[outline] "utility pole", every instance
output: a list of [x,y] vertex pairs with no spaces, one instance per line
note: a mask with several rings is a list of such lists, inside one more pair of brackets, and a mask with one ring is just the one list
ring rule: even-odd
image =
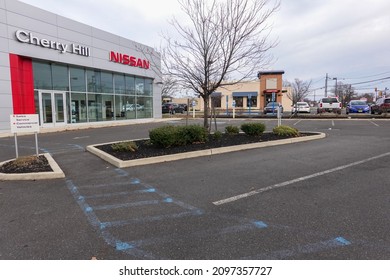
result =
[[325,86],[325,97],[327,97],[327,87],[328,77],[328,73],[326,73]]
[[338,86],[337,81],[337,77],[332,79],[335,80],[335,96],[340,97],[338,93],[338,87],[337,89]]

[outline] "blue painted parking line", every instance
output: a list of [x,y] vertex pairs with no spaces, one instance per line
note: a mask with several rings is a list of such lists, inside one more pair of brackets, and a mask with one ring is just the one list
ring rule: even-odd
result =
[[116,250],[122,251],[125,250],[133,249],[134,247],[134,245],[130,243],[122,242],[116,242]]
[[85,151],[84,147],[80,146],[82,145],[74,144],[67,144],[65,147],[63,146],[56,148],[40,148],[40,150],[41,150],[52,155],[54,154],[58,154],[71,152],[76,151]]
[[[144,259],[155,259],[154,255],[144,251],[139,248],[133,243],[120,240],[110,233],[110,228],[124,226],[136,223],[144,223],[164,220],[168,219],[176,219],[189,216],[196,216],[204,214],[202,210],[185,203],[176,200],[169,195],[162,192],[151,186],[144,184],[137,178],[132,178],[127,181],[115,183],[109,185],[105,184],[98,185],[82,186],[82,190],[86,188],[90,190],[93,188],[99,190],[104,187],[119,186],[135,186],[142,187],[142,189],[120,192],[102,193],[83,196],[80,192],[80,188],[75,185],[72,180],[67,180],[66,183],[69,190],[83,211],[91,225],[98,230],[106,243],[119,251]],[[103,210],[111,210],[126,207],[136,207],[152,205],[160,205],[164,208],[164,204],[174,204],[182,208],[177,213],[152,216],[142,216],[130,219],[117,221],[117,220],[101,222],[96,211]],[[104,205],[97,205],[91,206],[87,201],[102,198],[107,198],[121,196],[132,195],[135,194],[150,194],[157,195],[161,199],[143,200],[126,203],[120,203]],[[115,172],[122,175],[121,177],[127,177],[128,172],[121,172],[117,170]]]
[[100,223],[100,228],[119,227],[134,224],[140,223],[157,222],[157,221],[175,219],[192,216],[197,216],[202,215],[205,213],[201,210],[196,210],[198,211],[189,211],[170,214],[166,214],[151,216],[143,216],[139,218],[133,218],[125,220],[109,221],[107,221]]
[[[140,184],[140,181],[137,179],[131,179],[130,181],[122,182],[117,182],[102,184],[84,185],[80,186],[81,189],[93,188],[93,189],[110,187],[123,186],[135,186]],[[145,189],[150,189],[153,187],[149,188],[145,188],[142,186]]]
[[[107,244],[116,250],[143,259],[155,259],[159,257],[146,250],[147,246],[153,246],[175,242],[185,242],[189,239],[211,240],[217,236],[224,236],[224,238],[232,238],[238,234],[247,232],[251,234],[257,232],[268,235],[270,229],[288,233],[296,232],[310,237],[310,240],[323,240],[321,234],[313,232],[302,232],[302,229],[283,225],[273,225],[261,219],[251,219],[218,214],[216,218],[226,220],[226,226],[212,228],[208,227],[199,227],[191,231],[162,234],[157,233],[148,238],[135,239],[131,238],[132,234],[123,232],[120,228],[134,225],[146,227],[157,225],[163,226],[160,222],[168,223],[174,220],[192,218],[203,225],[203,220],[201,216],[205,214],[203,210],[178,200],[150,185],[145,184],[136,178],[129,178],[124,182],[118,182],[113,185],[129,187],[129,191],[90,194],[84,197],[80,191],[86,190],[90,193],[92,189],[76,186],[71,180],[67,180],[68,188],[91,224]],[[284,248],[266,253],[262,253],[247,257],[249,259],[285,259],[297,257],[303,254],[310,254],[343,247],[349,246],[353,243],[340,235],[332,239],[301,245],[291,248]],[[126,216],[120,220],[116,220],[117,216],[112,212],[106,221],[99,220],[104,214],[99,211],[107,211],[128,207],[145,207],[146,212],[141,212],[134,217]],[[116,198],[121,196],[139,199],[133,202],[91,205],[91,201],[98,203],[100,198]],[[150,212],[148,207],[161,207],[162,212],[171,209],[167,204],[175,204],[174,213],[164,213],[148,216],[142,214]],[[95,191],[102,192],[101,187],[109,187],[113,184],[99,186]],[[119,234],[126,234],[121,238],[117,238]],[[156,209],[160,212],[160,208]]]
[[110,246],[116,248],[116,250],[121,251],[139,258],[146,259],[155,259],[154,255],[134,247],[134,246],[129,243],[123,242],[117,238],[116,238],[108,231],[103,227],[101,227],[101,223],[95,212],[93,210],[84,199],[78,199],[83,196],[79,193],[79,190],[72,180],[67,180],[66,184],[69,190],[77,202],[80,207],[83,211],[89,222],[95,229],[99,230],[99,232],[104,241]]
[[134,244],[138,247],[147,246],[155,244],[159,244],[170,243],[173,239],[176,243],[181,240],[192,239],[190,240],[197,239],[205,239],[214,236],[223,236],[256,230],[265,229],[267,227],[259,227],[254,224],[256,223],[249,222],[240,224],[234,225],[221,228],[207,229],[201,229],[197,231],[187,232],[185,234],[177,233],[171,233],[166,235],[145,239],[128,241],[132,244]]
[[151,189],[146,189],[131,191],[117,192],[111,193],[107,193],[91,195],[84,196],[85,199],[93,199],[106,198],[118,196],[129,196],[135,194],[148,193],[152,193],[156,191],[154,188],[149,188]]
[[318,242],[301,245],[291,249],[285,249],[279,250],[264,254],[260,254],[244,258],[242,259],[259,259],[278,260],[291,258],[297,256],[304,254],[310,254],[317,253],[328,250],[344,246],[348,246],[353,243],[342,237],[337,237],[332,239]]
[[268,226],[267,224],[262,221],[254,221],[253,224],[258,228],[267,228]]
[[159,204],[164,201],[158,200],[149,200],[147,201],[141,201],[133,202],[108,205],[104,205],[96,206],[93,207],[93,210],[97,211],[98,210],[109,210],[122,208],[126,208],[142,206],[149,205],[155,205]]
[[116,173],[117,173],[119,177],[125,177],[129,176],[128,172],[124,171],[123,169],[117,168],[115,169],[114,169]]

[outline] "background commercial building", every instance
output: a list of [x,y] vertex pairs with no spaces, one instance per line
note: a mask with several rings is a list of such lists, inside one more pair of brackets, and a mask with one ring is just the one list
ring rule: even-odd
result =
[[[291,111],[292,101],[287,96],[287,92],[291,91],[291,88],[287,87],[282,87],[283,77],[284,71],[262,71],[258,73],[258,80],[243,82],[228,86],[218,88],[211,96],[215,108],[222,114],[227,110],[231,113],[234,103],[237,114],[238,112],[259,114],[269,102],[273,101],[281,103],[285,111]],[[204,103],[202,98],[189,98],[196,101],[196,110],[204,110]],[[187,103],[187,98],[173,98],[172,101],[178,103]]]
[[39,114],[40,126],[77,126],[78,124],[89,123],[161,118],[161,82],[160,55],[150,47],[49,12],[14,0],[0,0],[0,132],[10,130],[10,114]]

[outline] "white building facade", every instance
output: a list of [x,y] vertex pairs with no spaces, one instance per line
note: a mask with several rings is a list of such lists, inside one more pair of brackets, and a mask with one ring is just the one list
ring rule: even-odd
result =
[[161,118],[161,74],[160,55],[150,47],[29,5],[15,0],[0,0],[0,132],[10,130],[10,114],[39,114],[40,126],[45,127],[76,126],[79,124]]

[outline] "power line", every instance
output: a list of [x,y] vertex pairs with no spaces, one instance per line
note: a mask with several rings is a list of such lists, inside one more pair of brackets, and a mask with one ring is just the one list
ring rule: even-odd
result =
[[374,82],[381,81],[385,80],[390,79],[390,77],[384,77],[386,78],[377,79],[368,81],[355,83],[351,83],[351,85],[355,85],[369,83]]
[[354,80],[358,79],[362,79],[374,77],[390,73],[390,71],[386,71],[388,72],[379,73],[381,74],[376,74],[368,76],[359,77],[355,78],[345,78],[349,80],[356,79]]

